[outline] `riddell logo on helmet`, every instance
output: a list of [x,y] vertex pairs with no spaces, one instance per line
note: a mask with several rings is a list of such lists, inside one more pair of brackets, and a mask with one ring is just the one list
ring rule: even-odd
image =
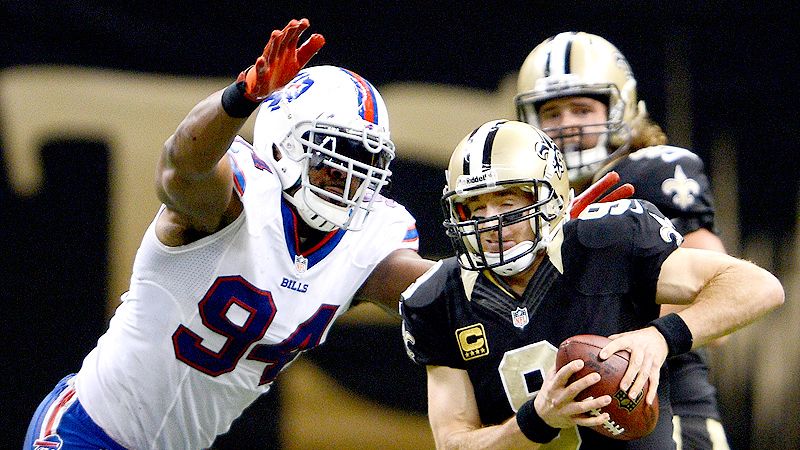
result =
[[474,175],[460,175],[457,179],[457,189],[465,189],[475,185],[482,184],[486,185],[488,187],[494,187],[498,178],[497,174],[495,170],[489,170],[489,171]]
[[570,89],[572,89],[581,84],[579,77],[573,74],[554,74],[554,75],[543,77],[536,80],[534,89],[538,91],[544,91],[548,92],[557,91],[564,91]]

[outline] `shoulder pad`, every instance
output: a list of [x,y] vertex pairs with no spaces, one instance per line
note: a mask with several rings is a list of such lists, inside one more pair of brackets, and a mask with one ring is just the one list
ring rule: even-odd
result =
[[644,199],[654,204],[669,218],[699,216],[710,217],[713,224],[713,197],[702,160],[695,154],[686,149],[670,146],[655,146],[639,150],[620,161],[615,169],[619,174],[622,182],[629,182],[635,187],[635,198]]
[[590,248],[606,248],[619,246],[628,248],[632,245],[648,247],[652,232],[656,230],[656,235],[666,242],[678,240],[682,241],[682,237],[674,229],[671,222],[652,204],[646,200],[636,199],[624,199],[613,202],[607,203],[595,203],[586,208],[577,219],[569,222],[565,225],[565,239],[567,239],[567,228],[571,228],[580,245]]
[[682,238],[670,222],[649,202],[637,199],[626,199],[615,202],[590,205],[577,219],[565,223],[562,247],[564,274],[579,291],[594,295],[616,292],[627,292],[639,279],[637,273],[648,279],[657,279],[657,273],[664,258],[681,244]]
[[666,145],[660,145],[656,146],[646,147],[632,153],[628,157],[633,160],[652,160],[657,159],[667,163],[671,163],[684,158],[700,160],[699,156],[687,149],[679,147]]
[[[449,258],[444,260],[440,260],[413,283],[401,294],[401,301],[406,308],[425,308],[436,302],[437,299],[444,297],[448,289],[455,283],[460,283],[460,266],[455,258]],[[463,292],[463,288],[458,290]]]

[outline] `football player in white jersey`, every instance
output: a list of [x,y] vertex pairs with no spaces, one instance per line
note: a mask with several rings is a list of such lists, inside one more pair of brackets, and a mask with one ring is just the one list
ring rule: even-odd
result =
[[[579,192],[593,180],[611,169],[618,173],[622,182],[628,182],[635,187],[635,197],[647,200],[657,206],[684,237],[683,246],[725,252],[724,245],[715,233],[713,193],[701,159],[689,150],[668,145],[666,135],[648,115],[644,102],[637,99],[637,83],[628,61],[615,46],[600,36],[582,32],[565,32],[547,39],[533,49],[521,67],[515,101],[519,119],[541,128],[552,137],[564,152],[571,185]],[[668,360],[676,432],[675,438],[679,448],[723,449],[728,447],[717,403],[716,390],[709,380],[704,348]],[[680,309],[666,304],[662,309],[664,314]]]
[[[417,255],[418,238],[413,217],[401,206],[379,194],[391,174],[388,167],[396,152],[389,134],[387,111],[379,92],[361,76],[339,67],[321,66],[301,70],[325,42],[317,33],[298,46],[299,37],[310,25],[305,19],[292,21],[282,30],[274,30],[262,56],[233,83],[197,104],[165,144],[157,170],[157,190],[163,204],[145,234],[135,259],[130,288],[95,349],[86,357],[78,374],[65,377],[37,409],[26,436],[25,448],[192,449],[209,447],[258,396],[268,391],[279,372],[302,352],[323,342],[334,320],[347,310],[354,298],[362,298],[396,307],[400,292],[433,264]],[[259,106],[253,146],[236,135],[247,118]]]

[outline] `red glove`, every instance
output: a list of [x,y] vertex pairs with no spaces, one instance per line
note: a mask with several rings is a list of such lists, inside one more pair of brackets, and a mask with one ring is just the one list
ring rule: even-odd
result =
[[257,59],[255,64],[244,71],[237,77],[237,82],[245,80],[245,98],[258,103],[274,91],[282,87],[292,79],[324,45],[325,40],[322,35],[315,33],[298,48],[297,44],[300,36],[310,25],[308,19],[304,18],[300,20],[291,20],[282,31],[274,30],[261,56]]
[[611,202],[617,200],[631,197],[634,193],[634,188],[630,183],[626,183],[616,189],[607,195],[603,196],[606,191],[620,180],[618,173],[612,171],[604,175],[601,179],[594,183],[581,194],[573,200],[570,211],[570,219],[576,218],[586,207],[593,203]]

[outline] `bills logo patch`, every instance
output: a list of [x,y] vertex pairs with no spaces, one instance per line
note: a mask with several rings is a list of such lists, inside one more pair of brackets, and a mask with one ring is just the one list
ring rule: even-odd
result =
[[42,439],[38,439],[33,442],[33,449],[36,450],[61,449],[63,442],[61,438],[56,434],[51,434]]
[[308,73],[302,72],[291,81],[284,86],[284,88],[274,92],[264,100],[262,108],[266,107],[271,111],[273,111],[280,108],[281,101],[284,100],[289,103],[299,97],[309,89],[314,84],[314,80],[310,78]]

